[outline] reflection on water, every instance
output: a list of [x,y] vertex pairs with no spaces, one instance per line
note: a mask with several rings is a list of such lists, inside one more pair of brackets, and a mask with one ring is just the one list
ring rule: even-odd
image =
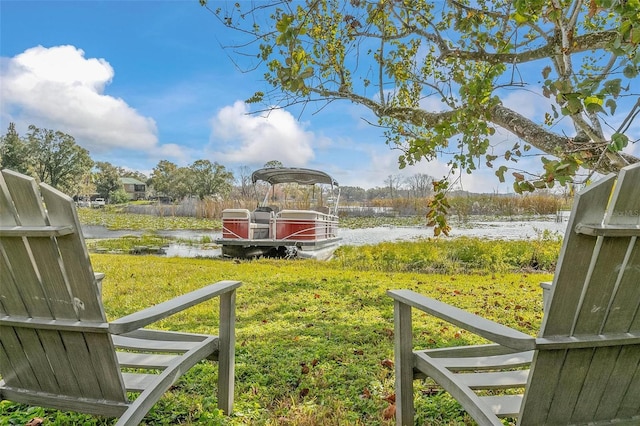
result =
[[[466,236],[489,239],[502,239],[511,240],[536,238],[546,231],[556,235],[564,235],[568,213],[562,222],[555,221],[555,215],[541,218],[536,220],[492,221],[471,221],[463,223],[452,223],[451,238]],[[338,234],[342,239],[342,245],[368,245],[391,241],[403,241],[433,237],[433,227],[402,227],[382,226],[373,228],[359,229],[340,229]],[[220,248],[211,245],[187,244],[175,243],[165,248],[167,257],[218,257],[222,254]],[[155,233],[160,236],[172,239],[188,240],[198,242],[204,240],[213,241],[221,237],[221,233],[201,230],[162,230]],[[144,231],[115,231],[109,230],[102,226],[83,226],[83,234],[86,239],[109,239],[127,236],[141,236]]]

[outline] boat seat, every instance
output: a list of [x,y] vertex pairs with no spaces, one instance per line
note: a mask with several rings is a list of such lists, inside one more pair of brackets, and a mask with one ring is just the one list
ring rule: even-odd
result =
[[257,224],[264,224],[269,225],[271,222],[271,220],[274,216],[273,212],[269,210],[270,211],[262,210],[256,210],[251,213],[251,222]]

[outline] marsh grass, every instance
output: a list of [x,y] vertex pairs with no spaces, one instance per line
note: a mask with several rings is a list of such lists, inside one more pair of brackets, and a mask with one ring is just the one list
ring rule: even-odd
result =
[[221,229],[221,220],[195,217],[173,216],[158,216],[143,214],[127,213],[121,212],[121,207],[109,205],[102,209],[94,209],[86,208],[78,209],[79,218],[82,224],[104,226],[108,229],[117,230],[146,230],[150,231],[159,230],[180,230],[184,229],[195,230],[217,230]]
[[386,242],[375,245],[353,246],[342,246],[335,252],[334,261],[343,267],[358,270],[373,270],[393,272],[445,273],[449,274],[524,271],[550,271],[554,269],[562,241],[561,236],[548,232],[541,232],[536,238],[527,241],[523,240],[504,241],[462,237],[451,239],[426,239],[404,242]]
[[[524,273],[428,274],[353,267],[342,261],[324,262],[264,259],[242,262],[206,259],[143,257],[127,255],[91,254],[94,270],[107,273],[103,285],[103,299],[108,319],[114,319],[218,280],[235,279],[244,282],[237,295],[236,354],[236,394],[235,413],[230,417],[222,416],[215,407],[217,365],[203,361],[186,374],[161,400],[145,418],[145,424],[234,425],[392,425],[389,397],[394,394],[393,351],[393,303],[384,292],[394,288],[409,288],[531,334],[538,329],[542,313],[541,291],[538,282],[551,279],[549,274]],[[431,391],[428,384],[416,386],[419,424],[440,425],[473,424],[456,403],[445,393]],[[113,420],[78,414],[33,408],[4,401],[0,406],[0,425],[24,424],[32,417],[43,417],[46,425],[112,425]],[[414,318],[416,346],[440,347],[481,342],[479,338],[426,315],[415,313]],[[156,324],[162,329],[216,334],[218,305],[208,302]]]

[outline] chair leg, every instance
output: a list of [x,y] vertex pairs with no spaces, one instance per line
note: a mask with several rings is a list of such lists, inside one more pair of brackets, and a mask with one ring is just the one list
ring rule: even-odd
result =
[[235,336],[235,301],[236,293],[234,289],[233,291],[220,295],[220,306],[219,355],[218,359],[219,363],[218,392],[218,407],[227,415],[231,414],[233,408],[234,396]]
[[395,367],[396,407],[396,424],[399,426],[412,426],[414,422],[413,372],[412,331],[411,307],[399,301],[394,301],[394,335]]

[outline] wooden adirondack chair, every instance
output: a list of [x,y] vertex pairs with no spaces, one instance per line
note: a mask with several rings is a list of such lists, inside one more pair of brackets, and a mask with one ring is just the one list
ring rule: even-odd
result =
[[[219,360],[218,405],[226,414],[232,411],[234,384],[234,363],[235,291],[242,283],[235,281],[222,281],[111,322],[106,320],[97,285],[72,199],[46,184],[37,185],[33,179],[4,169],[0,177],[0,376],[0,398],[22,403],[120,418],[117,425],[134,425],[139,423],[148,411],[170,386],[193,365],[207,357]],[[163,318],[216,296],[220,297],[219,336],[170,332],[141,328]],[[128,399],[127,392],[141,392],[134,401]],[[135,372],[120,372],[123,368],[140,369]]]
[[[576,197],[551,288],[550,300],[537,338],[407,290],[396,290],[387,292],[394,300],[397,425],[414,425],[414,403],[413,380],[427,375],[453,396],[479,425],[501,425],[500,417],[517,418],[520,425],[615,424],[640,424],[640,238],[640,163],[622,169],[618,177],[611,175],[583,191]],[[488,339],[493,344],[426,350],[412,350],[412,307],[426,312]],[[502,389],[511,389],[511,394],[504,394]]]

